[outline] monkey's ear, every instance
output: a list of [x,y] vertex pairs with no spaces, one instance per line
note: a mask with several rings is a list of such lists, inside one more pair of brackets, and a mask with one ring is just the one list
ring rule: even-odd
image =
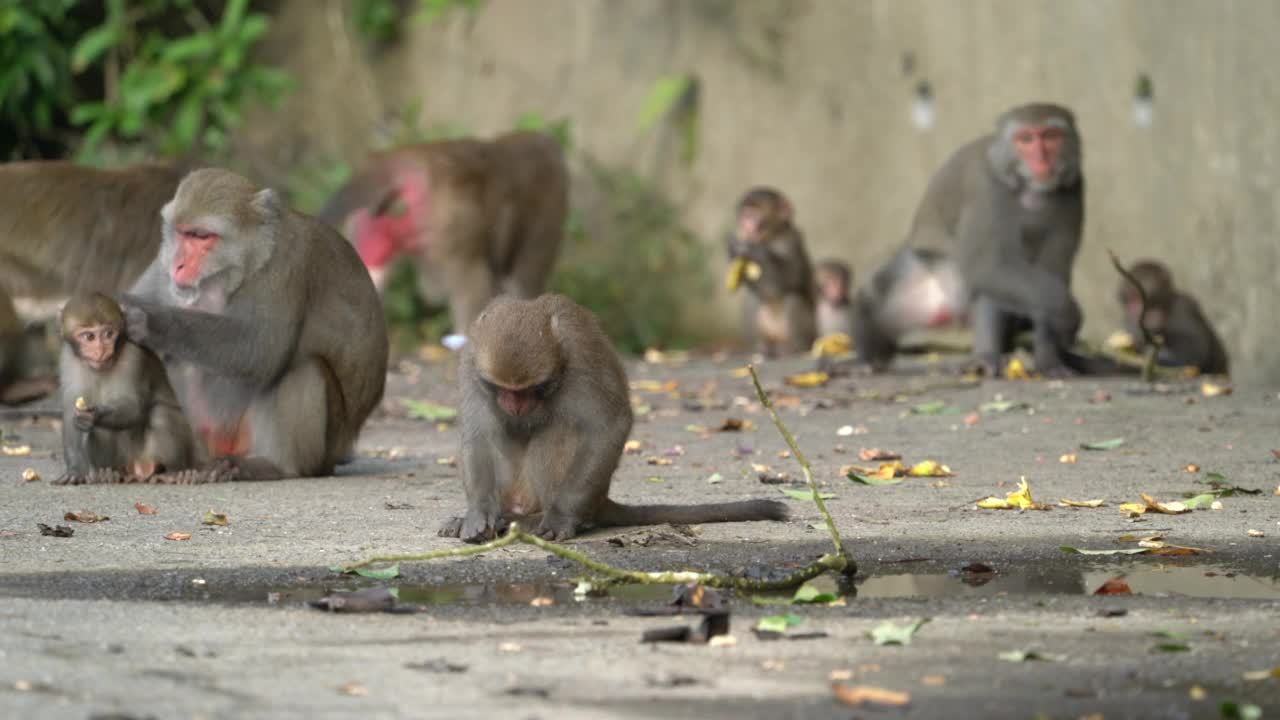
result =
[[174,210],[175,210],[176,196],[161,207],[160,214],[163,222],[167,224],[171,224],[173,220]]
[[790,221],[793,219],[793,209],[791,204],[788,200],[784,199],[780,203],[778,212],[781,220]]
[[250,203],[251,208],[265,221],[275,221],[282,213],[283,203],[275,190],[271,188],[265,188],[255,193]]

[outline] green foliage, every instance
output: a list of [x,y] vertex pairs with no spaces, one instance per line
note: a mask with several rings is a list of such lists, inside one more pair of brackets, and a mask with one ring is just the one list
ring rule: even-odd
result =
[[709,297],[711,290],[705,247],[692,232],[681,225],[678,209],[650,182],[626,170],[608,169],[587,161],[588,183],[600,189],[600,206],[593,211],[596,221],[590,231],[580,215],[571,216],[565,246],[551,283],[553,291],[566,294],[593,311],[607,333],[623,351],[638,353],[648,348],[681,348],[693,341],[681,320],[687,307]]
[[482,0],[419,0],[418,16],[421,20],[429,22],[437,19],[452,10],[459,9],[474,13],[479,9]]
[[696,76],[686,75],[659,78],[651,87],[642,108],[638,122],[641,132],[651,130],[663,119],[669,120],[680,141],[680,159],[687,166],[692,164],[697,155],[699,143],[700,85]]
[[368,41],[377,44],[385,44],[390,42],[396,37],[401,19],[401,12],[396,0],[353,0],[351,4],[352,22],[357,32]]
[[0,0],[0,125],[8,132],[6,155],[35,154],[35,145],[50,137],[71,101],[73,88],[67,45],[74,36],[74,22],[68,11],[76,4],[75,0],[44,0],[38,3],[27,0]]
[[[80,156],[91,157],[103,140],[110,138],[131,140],[146,138],[162,153],[173,154],[197,149],[216,152],[224,148],[229,134],[240,125],[242,105],[253,96],[273,100],[289,88],[288,79],[281,71],[256,64],[250,58],[251,51],[269,28],[268,16],[248,11],[248,0],[228,0],[216,24],[203,17],[192,0],[146,0],[142,2],[108,0],[105,21],[82,35],[70,54],[71,69],[78,74],[100,66],[105,77],[103,99],[78,103],[70,112],[71,123],[87,128]],[[174,34],[169,30],[180,17],[188,32]]]
[[515,123],[515,130],[532,130],[545,132],[556,140],[566,154],[572,150],[573,144],[571,121],[567,118],[563,118],[553,121],[549,121],[540,113],[528,112],[519,116]]

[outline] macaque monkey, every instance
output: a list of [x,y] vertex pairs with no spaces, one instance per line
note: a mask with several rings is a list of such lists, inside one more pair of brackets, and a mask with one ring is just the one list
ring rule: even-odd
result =
[[818,335],[823,336],[839,333],[852,337],[853,329],[852,302],[851,297],[852,273],[848,264],[840,260],[828,259],[815,264],[816,293],[817,297],[816,316]]
[[[79,292],[113,292],[129,287],[153,258],[160,244],[159,209],[172,195],[184,171],[183,164],[172,162],[142,163],[118,168],[104,169],[57,161],[32,161],[0,164],[0,391],[0,402],[22,402],[47,393],[51,384],[32,376],[39,359],[41,343],[23,334],[8,313],[14,298],[36,301],[54,300]],[[47,351],[50,368],[55,354]]]
[[814,301],[813,272],[801,232],[794,224],[792,204],[782,193],[772,188],[756,187],[745,193],[736,205],[736,227],[728,239],[728,254],[732,263],[728,283],[732,291],[741,280],[752,294],[746,305],[748,334],[755,339],[758,349],[769,357],[809,351],[817,335]]
[[1086,360],[1070,351],[1083,317],[1070,289],[1072,266],[1081,238],[1084,214],[1084,185],[1081,162],[1081,139],[1071,111],[1058,105],[1035,103],[1012,108],[997,119],[995,133],[977,139],[957,150],[933,176],[917,211],[906,245],[858,291],[854,344],[860,359],[878,370],[886,367],[896,352],[900,336],[907,330],[945,324],[966,315],[974,329],[975,362],[979,370],[998,376],[1001,356],[1018,324],[1029,324],[1033,336],[1035,365],[1038,372],[1050,376],[1090,370]]
[[544,295],[532,300],[500,296],[477,318],[461,357],[461,459],[467,506],[466,516],[450,519],[439,534],[475,543],[495,536],[512,520],[534,515],[536,534],[548,539],[564,540],[587,528],[666,523],[692,523],[784,519],[788,508],[777,501],[759,500],[691,505],[621,505],[607,496],[633,422],[627,378],[621,362],[593,314],[562,295]]
[[123,313],[117,303],[99,292],[73,295],[62,310],[60,321],[63,343],[60,362],[63,414],[62,433],[66,473],[56,484],[77,484],[107,482],[192,482],[196,476],[189,469],[194,460],[191,430],[170,384],[161,361],[154,353],[128,341]]
[[[1171,273],[1164,264],[1153,260],[1143,260],[1136,263],[1128,270],[1143,288],[1147,298],[1145,324],[1152,335],[1163,338],[1163,343],[1157,355],[1157,362],[1163,365],[1197,367],[1202,373],[1225,374],[1229,372],[1228,356],[1221,341],[1203,314],[1197,301],[1191,296],[1176,290]],[[1123,308],[1127,332],[1133,338],[1135,349],[1142,351],[1146,345],[1139,324],[1139,318],[1142,314],[1142,302],[1139,293],[1128,280],[1122,278],[1116,295]]]
[[546,133],[517,130],[491,140],[461,139],[398,147],[375,155],[329,202],[320,217],[346,233],[381,291],[390,263],[403,255],[413,259],[427,298],[448,300],[454,333],[466,334],[469,324],[493,297],[503,292],[530,299],[543,291],[560,249],[568,207],[568,172],[560,145]]
[[376,292],[354,249],[326,224],[288,208],[274,190],[257,188],[251,181],[225,169],[198,169],[183,179],[171,201],[162,208],[163,240],[158,256],[123,301],[129,338],[163,356],[186,414],[206,454],[239,481],[327,475],[350,455],[362,425],[383,395],[388,353],[387,332]]
[[[8,296],[0,291],[0,404],[13,405],[25,403],[42,397],[53,391],[57,386],[56,370],[50,362],[44,362],[41,339],[28,331]],[[50,361],[54,355],[48,353]]]

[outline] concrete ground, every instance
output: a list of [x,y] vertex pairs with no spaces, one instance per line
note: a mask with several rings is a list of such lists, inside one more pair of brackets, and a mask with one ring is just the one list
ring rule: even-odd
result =
[[[790,388],[781,379],[810,365],[799,360],[762,365],[761,376],[821,482],[839,530],[860,567],[853,592],[833,606],[756,607],[745,592],[732,599],[729,644],[641,644],[645,629],[698,623],[698,617],[638,617],[625,611],[664,606],[667,590],[619,589],[610,597],[575,600],[571,581],[581,570],[530,546],[513,546],[480,557],[401,563],[401,601],[426,605],[418,613],[330,614],[303,604],[329,591],[379,584],[335,575],[326,567],[380,553],[418,552],[459,546],[434,531],[465,504],[455,466],[457,429],[407,417],[401,397],[450,405],[458,400],[451,363],[403,363],[391,374],[387,400],[364,431],[360,458],[334,478],[187,487],[49,485],[61,470],[57,434],[49,421],[0,421],[6,447],[30,445],[30,455],[0,456],[0,717],[23,718],[753,718],[1184,718],[1219,717],[1227,703],[1280,718],[1280,676],[1253,679],[1280,664],[1280,467],[1276,390],[1238,388],[1228,396],[1204,397],[1197,381],[1150,390],[1132,380],[990,381],[967,386],[920,363],[892,376],[839,378],[820,388]],[[632,364],[641,451],[623,458],[612,496],[626,502],[691,502],[752,497],[783,498],[793,508],[791,521],[595,531],[572,542],[574,549],[622,567],[767,575],[800,567],[831,548],[811,503],[787,498],[759,475],[801,474],[746,381],[731,374],[743,358],[700,359],[683,364]],[[953,478],[912,478],[884,488],[856,484],[839,474],[865,447],[900,452],[908,464],[931,458],[952,468]],[[1221,497],[1222,509],[1128,517],[1116,507],[1148,494],[1165,503],[1208,488],[1209,472],[1259,494]],[[1104,499],[1104,507],[1024,511],[975,509],[974,500],[1012,491],[1022,476],[1037,501]],[[1084,556],[1058,548],[1117,549],[1151,535],[1202,551],[1194,555]],[[827,633],[824,638],[764,640],[750,629],[761,616],[790,611],[803,619],[791,632]],[[842,704],[832,680],[843,687],[872,686],[908,694],[905,707]],[[929,617],[908,646],[877,645],[868,634],[885,621],[902,624]],[[1122,574],[1134,595],[1094,596],[1097,587]],[[82,509],[111,517],[94,525],[66,521],[63,513]],[[71,538],[41,536],[36,523],[72,526]],[[1084,451],[1079,444],[1121,437],[1125,443],[1111,450]],[[1046,658],[1015,663],[999,655],[1028,650]],[[229,516],[226,527],[200,523],[209,510]],[[716,432],[731,417],[749,422],[741,432]],[[995,576],[962,572],[972,562],[993,567]],[[45,479],[22,482],[27,467]]]

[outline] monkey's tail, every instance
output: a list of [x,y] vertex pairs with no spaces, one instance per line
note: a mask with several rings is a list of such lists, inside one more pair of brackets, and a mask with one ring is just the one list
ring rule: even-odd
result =
[[787,505],[778,501],[757,499],[752,500],[690,505],[624,505],[607,499],[596,516],[596,525],[600,527],[611,527],[671,523],[684,524],[770,520],[786,520],[789,513]]

